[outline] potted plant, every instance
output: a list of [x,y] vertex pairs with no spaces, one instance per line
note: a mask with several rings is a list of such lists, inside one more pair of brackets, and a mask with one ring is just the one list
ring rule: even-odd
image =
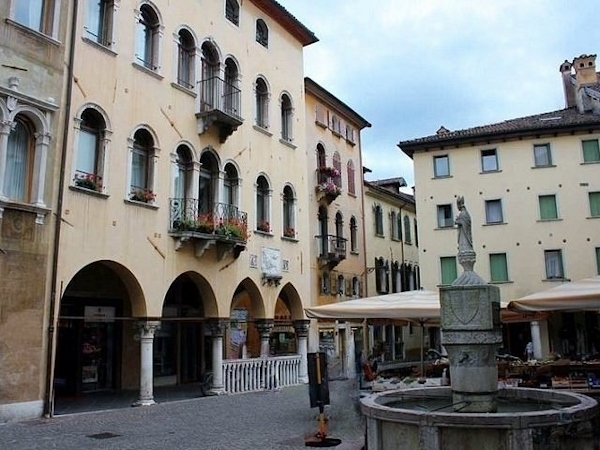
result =
[[340,171],[333,167],[329,167],[325,166],[319,168],[319,173],[326,177],[333,178],[337,178],[341,175]]
[[74,177],[73,181],[75,186],[86,189],[95,191],[99,191],[102,187],[101,182],[102,178],[99,176],[94,174],[88,173],[77,172]]
[[203,233],[213,233],[215,230],[215,224],[214,219],[211,213],[207,213],[203,214],[199,214],[195,222],[195,231]]
[[317,193],[321,193],[329,197],[335,198],[341,194],[341,188],[331,181],[326,181],[328,182],[323,182],[318,184],[316,189]]
[[256,229],[258,231],[269,233],[271,232],[271,230],[269,222],[263,219],[259,219],[257,222]]
[[296,232],[294,228],[292,227],[285,227],[283,233],[284,237],[291,238],[295,238],[296,236]]
[[152,190],[139,188],[133,190],[130,194],[130,200],[135,201],[146,203],[150,203],[154,201],[156,197],[156,195]]
[[220,224],[217,232],[222,235],[226,236],[228,238],[246,241],[248,240],[247,231],[247,226],[245,222],[238,219],[229,219],[228,221]]

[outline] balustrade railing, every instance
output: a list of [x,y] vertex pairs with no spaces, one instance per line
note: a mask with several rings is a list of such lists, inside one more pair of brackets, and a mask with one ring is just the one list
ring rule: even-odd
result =
[[223,377],[224,391],[227,393],[237,393],[257,391],[270,390],[288,386],[299,385],[300,355],[263,358],[255,358],[223,361]]
[[242,120],[241,115],[241,92],[239,88],[217,76],[214,76],[199,82],[200,106],[199,104],[200,113],[203,113],[218,110],[238,120]]
[[222,203],[217,203],[210,209],[203,207],[200,203],[198,199],[180,198],[172,198],[170,201],[170,232],[176,232],[191,231],[206,234],[213,234],[243,241],[247,241],[247,213],[241,211],[234,205]]

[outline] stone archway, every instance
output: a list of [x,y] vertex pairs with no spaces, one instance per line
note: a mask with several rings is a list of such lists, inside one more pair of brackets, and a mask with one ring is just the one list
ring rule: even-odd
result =
[[261,346],[260,331],[256,324],[265,318],[265,309],[262,297],[259,289],[253,281],[247,278],[240,283],[233,296],[229,313],[230,321],[225,351],[226,359],[236,359],[261,356]]
[[206,322],[207,317],[216,317],[217,313],[216,299],[208,281],[195,272],[187,272],[178,276],[169,287],[164,300],[160,327],[156,332],[154,338],[154,386],[182,384],[197,382],[201,380],[206,371],[212,370],[212,348]]
[[70,280],[61,299],[58,322],[56,360],[54,374],[54,384],[58,405],[62,396],[78,395],[98,391],[134,388],[138,386],[140,361],[139,349],[137,345],[132,345],[137,331],[133,317],[146,317],[146,304],[141,287],[131,272],[123,266],[113,261],[104,260],[92,263],[84,267]]

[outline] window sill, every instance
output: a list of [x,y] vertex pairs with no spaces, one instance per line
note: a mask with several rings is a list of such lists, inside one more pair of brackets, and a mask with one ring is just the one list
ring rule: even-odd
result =
[[549,218],[547,219],[538,219],[537,222],[554,222],[561,221],[564,219],[560,218]]
[[579,164],[583,165],[587,165],[600,164],[600,160],[596,160],[598,161],[585,161]]
[[381,238],[385,238],[385,235],[383,234],[375,233],[375,237]]
[[2,219],[4,209],[9,209],[24,212],[36,214],[35,224],[44,225],[45,217],[51,210],[48,208],[24,203],[9,201],[0,201],[0,219]]
[[327,127],[327,124],[317,119],[316,118],[315,123],[316,125],[324,129],[328,128]]
[[408,245],[412,245],[412,242],[410,241],[405,241],[404,244]]
[[512,284],[515,282],[510,280],[505,280],[503,281],[490,281],[489,284],[497,285],[502,284]]
[[6,17],[5,22],[21,30],[43,42],[52,45],[59,46],[61,42],[50,36],[37,30],[27,27],[27,26]]
[[557,167],[557,166],[553,164],[548,164],[550,165],[542,165],[532,166],[531,169],[538,169],[553,168]]
[[453,230],[457,228],[452,225],[452,226],[439,226],[434,230]]
[[355,251],[350,251],[350,254],[355,256],[359,256],[360,253],[358,251],[354,250]]
[[298,146],[294,145],[291,139],[289,140],[285,140],[287,139],[280,138],[279,141],[282,144],[290,148],[295,150],[297,147]]
[[600,219],[600,216],[589,216],[587,217],[585,218],[587,219]]
[[453,176],[451,175],[447,175],[435,176],[435,174],[432,178],[432,180],[440,179],[444,179],[453,178]]
[[547,278],[540,280],[543,282],[569,282],[572,280],[567,278],[555,277],[557,278]]
[[269,137],[272,137],[272,133],[268,131],[268,129],[255,124],[253,127],[255,130],[264,134]]
[[92,196],[93,196],[106,199],[109,198],[109,195],[102,192],[97,191],[73,185],[69,185],[69,190]]
[[104,45],[94,41],[93,40],[86,37],[82,37],[83,42],[84,42],[93,47],[108,54],[109,55],[114,57],[118,56],[117,52],[116,52],[107,46]]
[[124,203],[142,207],[153,210],[158,210],[159,208],[157,205],[129,199],[124,199]]
[[503,222],[494,222],[484,223],[483,226],[492,226],[503,225],[507,225],[507,222],[501,221]]
[[499,173],[503,171],[499,169],[495,169],[497,170],[490,170],[482,171],[481,170],[480,175],[486,174]]
[[193,90],[175,82],[171,82],[171,86],[176,89],[196,99],[197,95]]
[[281,240],[296,243],[300,241],[296,238],[295,237],[281,236]]
[[262,235],[266,237],[274,237],[273,233],[271,232],[267,232],[259,230],[254,230],[254,234]]
[[348,192],[350,191],[347,192],[348,196],[349,196],[353,198],[357,198],[357,196],[355,192]]
[[150,69],[136,62],[132,62],[132,66],[141,71],[157,79],[158,80],[163,80],[164,77],[161,74],[156,71]]

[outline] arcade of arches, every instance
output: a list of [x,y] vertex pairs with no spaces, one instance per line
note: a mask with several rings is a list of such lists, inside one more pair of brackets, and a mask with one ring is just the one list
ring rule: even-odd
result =
[[181,273],[171,284],[164,298],[161,317],[148,317],[143,291],[133,274],[123,266],[111,261],[99,261],[86,266],[76,274],[65,289],[60,306],[54,375],[54,386],[57,402],[63,397],[104,390],[140,389],[139,404],[153,404],[153,386],[199,383],[206,372],[213,372],[213,391],[223,391],[222,363],[229,360],[290,355],[300,355],[299,382],[308,380],[306,361],[308,327],[309,321],[304,319],[302,303],[295,289],[290,283],[280,287],[274,310],[268,315],[260,290],[252,280],[246,279],[239,283],[229,303],[229,317],[219,317],[219,304],[209,281],[196,272]]

